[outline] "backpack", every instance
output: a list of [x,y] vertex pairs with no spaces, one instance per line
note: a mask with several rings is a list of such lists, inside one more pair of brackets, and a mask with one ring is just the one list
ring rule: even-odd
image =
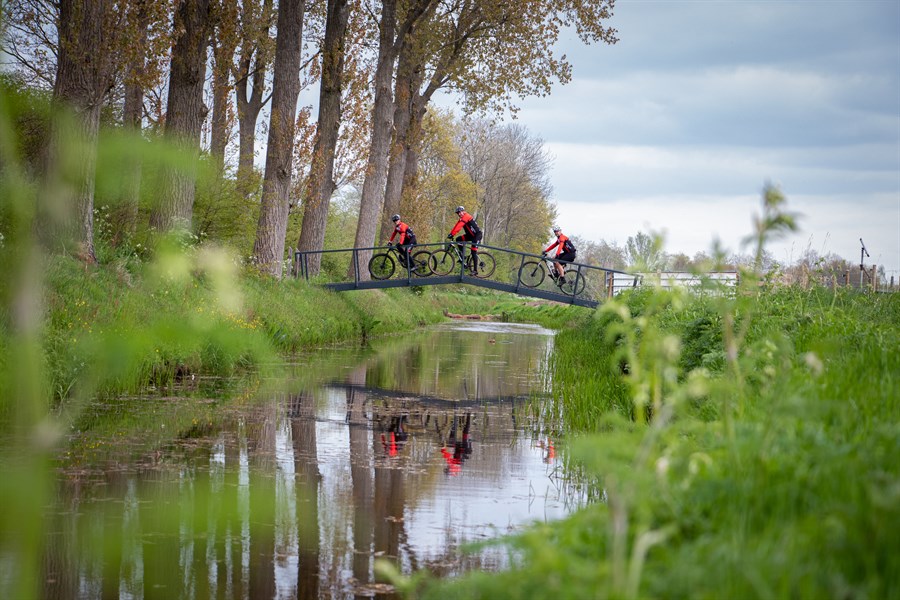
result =
[[408,227],[406,233],[406,237],[405,244],[412,245],[416,245],[417,241],[416,237],[412,229]]
[[574,245],[571,241],[570,239],[566,239],[563,245],[563,251],[567,253],[575,253],[576,249]]
[[464,224],[465,228],[470,235],[474,237],[481,233],[481,229],[473,217],[473,218]]

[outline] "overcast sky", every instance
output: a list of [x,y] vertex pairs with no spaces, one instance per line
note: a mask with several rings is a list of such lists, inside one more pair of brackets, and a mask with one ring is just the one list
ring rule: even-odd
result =
[[668,253],[709,251],[715,237],[735,253],[747,251],[740,241],[751,232],[751,217],[761,211],[761,190],[766,182],[776,183],[788,198],[788,209],[802,214],[799,234],[769,247],[777,260],[791,263],[809,247],[820,254],[834,253],[857,263],[862,237],[871,255],[866,265],[878,264],[900,281],[900,0],[825,1],[821,0],[619,0],[611,23],[621,40],[614,46],[584,46],[574,38],[565,41],[562,48],[575,66],[572,83],[556,87],[550,97],[524,100],[518,121],[543,140],[554,161],[551,177],[561,226],[567,234],[621,244],[638,231],[664,233]]

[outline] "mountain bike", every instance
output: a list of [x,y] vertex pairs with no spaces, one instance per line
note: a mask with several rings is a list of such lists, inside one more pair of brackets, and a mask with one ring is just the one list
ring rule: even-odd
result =
[[[465,272],[479,278],[488,278],[494,273],[497,263],[491,254],[483,250],[468,253],[463,259],[466,244],[458,242],[448,242],[444,247],[432,253],[429,264],[431,272],[439,276],[447,275],[458,269],[460,264],[464,264]],[[477,270],[475,262],[477,258]]]
[[[389,243],[386,250],[374,254],[369,261],[368,268],[371,277],[376,280],[386,280],[393,276],[399,263],[401,269],[407,269],[404,257],[396,246]],[[431,254],[428,250],[422,249],[410,252],[411,263],[408,267],[409,274],[419,277],[426,277],[432,274],[429,265]]]
[[548,275],[562,293],[572,296],[581,294],[585,288],[585,277],[576,269],[568,269],[565,275],[565,283],[560,280],[555,267],[555,260],[543,254],[541,260],[529,260],[524,262],[519,271],[519,280],[522,285],[531,288],[536,288],[542,284]]

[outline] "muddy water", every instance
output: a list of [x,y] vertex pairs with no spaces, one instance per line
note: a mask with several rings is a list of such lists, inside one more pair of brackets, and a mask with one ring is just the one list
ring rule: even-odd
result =
[[84,420],[63,463],[58,501],[49,512],[45,583],[47,597],[74,598],[321,598],[394,597],[393,591],[376,572],[377,561],[390,561],[403,573],[427,569],[440,576],[452,576],[471,569],[493,570],[507,566],[508,550],[495,546],[463,554],[461,546],[518,530],[529,523],[561,518],[581,502],[578,492],[563,483],[551,434],[544,430],[534,408],[546,391],[541,371],[552,349],[552,332],[536,326],[459,322],[378,341],[364,349],[325,350],[304,356],[287,366],[288,378],[261,382],[263,400],[222,407],[207,382],[196,382],[190,398],[141,398],[95,408]]

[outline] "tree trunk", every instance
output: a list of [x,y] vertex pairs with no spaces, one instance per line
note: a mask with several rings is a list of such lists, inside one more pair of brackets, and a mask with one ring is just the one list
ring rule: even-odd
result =
[[[328,0],[326,25],[322,51],[322,77],[320,87],[319,111],[316,142],[314,147],[307,196],[298,247],[302,251],[323,250],[330,198],[336,188],[333,179],[335,155],[341,118],[341,93],[344,59],[344,45],[350,9],[347,0]],[[312,254],[308,261],[309,275],[318,275],[321,263],[321,254]]]
[[[113,65],[109,50],[114,7],[112,0],[62,0],[60,4],[59,51],[53,97],[60,105],[71,111],[71,119],[59,113],[53,123],[46,158],[48,181],[60,175],[69,180],[60,195],[49,193],[41,194],[42,204],[40,208],[42,217],[47,217],[45,239],[49,243],[58,243],[60,229],[70,232],[63,238],[72,242],[74,252],[85,262],[95,262],[93,219],[97,140],[102,102],[112,83]],[[53,215],[67,215],[62,223],[54,222]]]
[[166,136],[183,155],[177,163],[164,169],[162,194],[150,217],[151,226],[161,231],[170,231],[174,229],[190,229],[195,191],[195,179],[194,172],[198,158],[201,130],[206,111],[202,96],[206,70],[206,56],[210,0],[180,0],[176,17],[174,30],[178,32],[172,52],[165,129]]
[[274,69],[273,92],[262,202],[253,255],[259,270],[280,278],[282,273],[289,204],[289,196],[297,99],[300,91],[299,75],[300,71],[303,19],[305,0],[280,0],[278,10],[278,29]]
[[[399,55],[394,97],[394,130],[384,199],[383,216],[399,213],[404,182],[409,144],[408,136],[412,111],[413,96],[421,83],[421,70],[416,71],[412,54],[412,40],[408,40],[403,46]],[[381,220],[381,230],[380,239],[389,239],[394,226],[386,217]]]
[[[135,33],[135,38],[129,42],[135,47],[127,68],[124,90],[123,123],[125,129],[133,134],[136,140],[139,136],[142,128],[146,59],[148,44],[149,13],[147,9],[147,0],[135,0],[130,7],[132,10],[129,16],[133,21],[129,30]],[[142,170],[142,161],[139,155],[134,155],[128,165],[128,171],[122,197],[121,213],[122,234],[128,235],[134,232],[136,226],[140,197]]]
[[230,66],[235,47],[224,40],[218,39],[213,44],[214,67],[212,88],[213,100],[210,146],[210,154],[220,174],[224,170],[225,152],[229,140],[232,121],[229,111],[230,106],[229,97],[230,88],[229,84]]
[[407,211],[418,196],[418,167],[422,137],[423,118],[426,113],[426,105],[418,102],[414,99],[412,106],[410,123],[407,134],[407,140],[403,173],[402,188],[400,198],[400,211]]
[[[255,178],[250,176],[254,172],[255,154],[255,136],[259,113],[268,100],[265,96],[265,76],[269,63],[267,44],[269,25],[268,20],[272,5],[272,0],[264,0],[261,11],[261,16],[253,15],[257,5],[257,0],[245,0],[242,9],[243,36],[241,40],[241,51],[237,69],[234,76],[239,134],[239,159],[237,179],[239,188],[246,197],[253,191]],[[250,86],[250,93],[248,97],[248,82]]]
[[[370,148],[360,203],[360,208],[354,247],[369,247],[373,244],[378,218],[382,209],[384,188],[387,174],[389,145],[391,140],[391,130],[393,122],[391,90],[390,89],[396,52],[394,48],[394,41],[396,26],[396,0],[382,0],[382,13],[379,28],[379,48],[375,76],[375,88]],[[368,280],[368,270],[360,267],[360,272],[356,274],[355,263],[351,261],[349,276],[358,275],[360,280]],[[370,250],[359,253],[358,265],[367,265],[371,254]]]

